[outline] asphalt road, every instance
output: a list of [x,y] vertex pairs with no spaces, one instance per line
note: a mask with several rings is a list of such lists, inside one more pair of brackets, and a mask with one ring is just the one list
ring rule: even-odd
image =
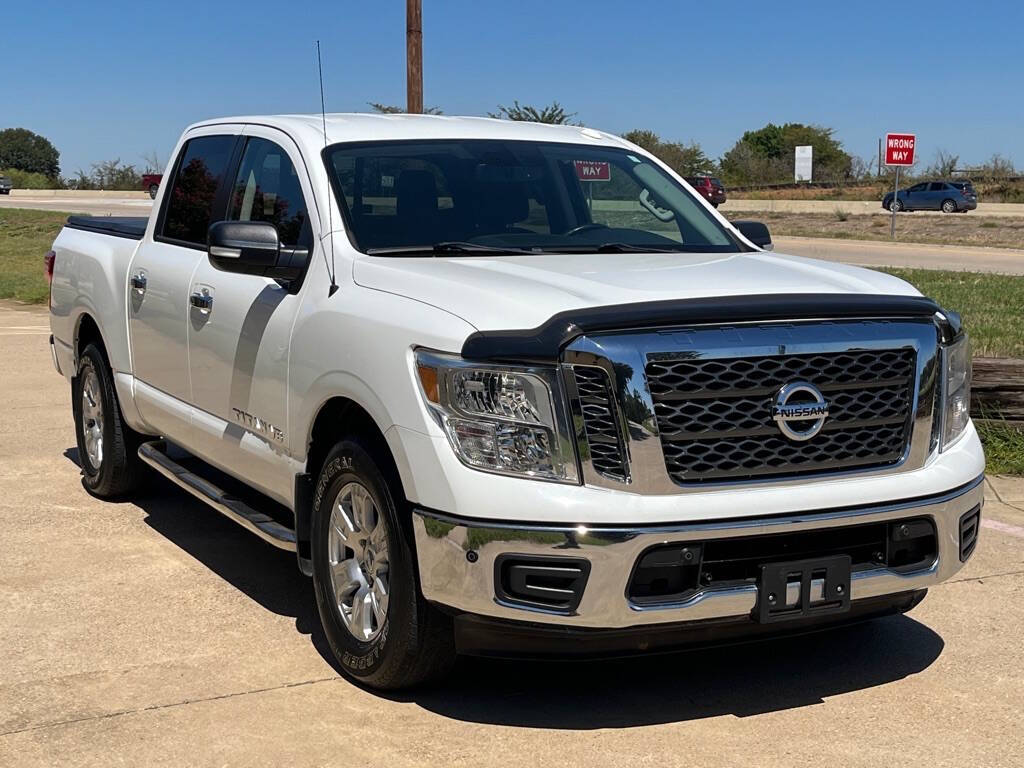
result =
[[152,207],[152,202],[149,198],[129,197],[101,197],[82,194],[71,197],[34,197],[0,196],[0,208],[18,208],[38,210],[65,211],[72,213],[95,215],[130,216],[148,216]]
[[146,765],[531,766],[875,766],[900,763],[936,766],[1020,766],[1024,752],[1024,643],[1024,482],[1000,482],[1003,503],[990,486],[982,539],[974,557],[954,581],[938,587],[911,613],[836,632],[764,644],[607,663],[464,662],[444,687],[389,697],[361,689],[338,676],[330,663],[314,607],[310,582],[297,572],[293,557],[270,547],[172,486],[155,480],[151,492],[121,503],[95,501],[80,486],[67,385],[53,370],[47,348],[47,317],[42,311],[0,303],[0,393],[5,404],[0,429],[0,766]]
[[[793,237],[776,237],[777,252],[867,266],[888,266],[977,271],[1020,275],[1024,275],[1024,250],[951,246],[944,246]],[[0,197],[0,207],[26,207],[49,210],[64,210],[95,215],[148,216],[153,205],[149,199],[131,198],[104,198],[78,195],[73,198],[36,198]]]
[[865,266],[887,266],[999,273],[1011,275],[1024,275],[1024,250],[948,245],[911,244],[825,238],[783,237],[775,237],[775,250],[781,253]]

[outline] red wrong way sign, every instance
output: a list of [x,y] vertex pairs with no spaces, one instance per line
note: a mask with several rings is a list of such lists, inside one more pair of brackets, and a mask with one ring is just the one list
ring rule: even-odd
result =
[[579,179],[585,181],[610,181],[610,162],[603,161],[575,160],[575,166],[576,172]]
[[885,144],[885,165],[890,166],[910,166],[914,164],[914,159],[916,138],[915,134],[893,133],[887,133]]

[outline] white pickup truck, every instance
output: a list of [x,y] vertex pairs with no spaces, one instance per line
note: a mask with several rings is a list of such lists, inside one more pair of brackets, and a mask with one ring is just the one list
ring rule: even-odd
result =
[[151,467],[274,546],[297,553],[298,567],[311,576],[326,635],[342,669],[372,686],[395,689],[438,677],[458,654],[586,655],[640,652],[832,625],[911,609],[933,585],[956,574],[977,544],[982,501],[983,451],[969,417],[970,350],[959,319],[897,278],[875,271],[774,254],[764,225],[727,221],[659,160],[621,138],[591,129],[453,117],[340,115],[235,117],[194,124],[181,136],[148,219],[70,217],[48,256],[53,359],[71,385],[83,485],[103,499],[131,493]]

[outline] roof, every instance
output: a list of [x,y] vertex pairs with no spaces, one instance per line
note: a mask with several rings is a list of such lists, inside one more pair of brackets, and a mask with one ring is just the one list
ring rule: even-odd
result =
[[[438,139],[492,139],[587,143],[621,146],[628,144],[616,136],[589,128],[577,126],[544,124],[477,117],[438,115],[356,113],[327,113],[326,118],[327,143],[379,140]],[[323,115],[309,114],[236,116],[207,120],[194,124],[189,128],[228,123],[262,124],[282,129],[298,140],[322,144],[324,140]]]

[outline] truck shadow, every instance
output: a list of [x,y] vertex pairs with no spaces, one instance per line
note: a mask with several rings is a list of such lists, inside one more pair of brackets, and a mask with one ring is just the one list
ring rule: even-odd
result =
[[[941,637],[925,625],[907,616],[894,616],[843,629],[783,639],[672,654],[599,661],[515,661],[462,658],[450,678],[435,687],[395,694],[374,694],[395,701],[412,703],[441,716],[474,723],[576,730],[631,727],[693,720],[722,715],[743,717],[823,703],[824,699],[897,681],[929,668],[945,647]],[[132,501],[145,512],[147,524],[265,609],[294,619],[296,631],[309,636],[314,649],[338,671],[321,628],[310,580],[299,573],[293,556],[259,541],[162,478],[154,477],[150,491]],[[73,448],[64,454],[74,462],[78,453]]]
[[525,727],[581,730],[631,727],[687,721],[723,715],[745,717],[823,703],[826,698],[890,683],[923,671],[940,656],[945,643],[933,630],[907,616],[893,616],[841,629],[781,639],[668,654],[607,661],[567,662],[508,661],[464,659],[445,686],[401,697],[437,714],[464,721]]

